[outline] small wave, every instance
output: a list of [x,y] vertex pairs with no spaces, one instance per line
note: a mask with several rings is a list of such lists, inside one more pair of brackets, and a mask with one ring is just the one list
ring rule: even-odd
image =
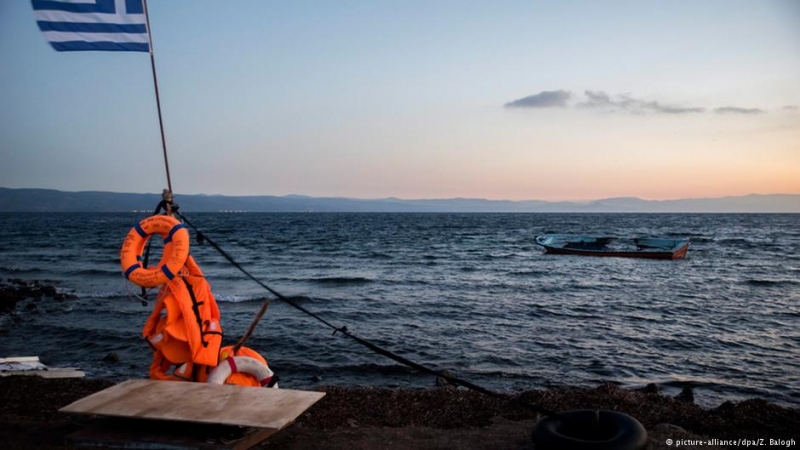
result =
[[702,348],[701,344],[697,342],[684,339],[663,339],[658,343],[658,347],[669,350],[682,352],[683,351],[695,351]]
[[729,238],[725,239],[721,239],[715,242],[720,245],[731,246],[742,246],[747,248],[754,247],[755,243],[743,238]]
[[531,380],[537,378],[537,374],[522,370],[512,371],[496,370],[474,369],[459,375],[464,379],[468,375],[472,375],[489,378],[517,379],[522,380]]
[[329,367],[325,367],[324,370],[328,373],[342,372],[352,374],[364,374],[373,375],[377,374],[382,375],[399,375],[418,374],[416,370],[406,366],[397,364],[386,365],[371,363],[366,364],[352,365],[341,365]]
[[121,271],[115,270],[87,269],[83,269],[85,270],[74,271],[66,273],[67,276],[111,276],[116,277],[120,276]]
[[676,237],[682,237],[690,239],[693,242],[713,242],[713,238],[707,236],[702,234],[693,233],[689,232],[690,233],[669,233],[669,236]]
[[800,284],[800,281],[790,280],[776,280],[754,279],[747,279],[744,283],[751,286],[769,287],[776,286],[774,287],[787,286],[792,286]]
[[547,285],[543,286],[539,286],[536,290],[537,292],[542,293],[562,293],[567,291],[567,289],[562,286],[554,285]]
[[0,267],[0,272],[10,273],[12,274],[19,275],[30,274],[41,273],[45,270],[38,268],[20,268]]
[[602,284],[594,284],[583,282],[578,283],[570,284],[569,288],[577,290],[596,291],[602,291],[607,287]]
[[489,261],[491,260],[506,259],[510,259],[516,256],[516,255],[510,253],[508,254],[488,254],[484,255],[482,259]]
[[207,280],[210,280],[210,282],[221,281],[236,281],[247,280],[247,276],[238,272],[235,272],[230,274],[214,274],[211,276],[206,276]]
[[285,297],[289,300],[295,303],[315,302],[320,301],[328,301],[328,299],[321,297],[311,297],[303,295],[296,295],[292,296]]
[[656,323],[660,323],[661,321],[659,318],[655,317],[647,317],[642,315],[634,314],[630,314],[628,315],[624,315],[623,317],[628,320],[643,322]]
[[512,276],[535,277],[538,277],[548,275],[549,273],[544,271],[534,270],[520,270],[516,271],[511,271],[509,274]]
[[265,298],[263,295],[248,295],[226,294],[215,294],[214,296],[217,302],[234,303],[240,303],[252,301],[259,301]]
[[372,252],[368,255],[368,259],[378,259],[389,260],[395,258],[390,254],[379,252]]
[[365,284],[370,283],[373,281],[365,277],[324,277],[320,278],[315,278],[308,281],[317,283],[323,285],[342,285]]
[[[79,298],[88,299],[94,299],[96,298],[101,299],[122,298],[126,298],[132,295],[132,291],[126,291],[113,291],[91,292],[83,292],[79,291],[72,293]],[[140,287],[136,286],[136,292],[138,293]]]

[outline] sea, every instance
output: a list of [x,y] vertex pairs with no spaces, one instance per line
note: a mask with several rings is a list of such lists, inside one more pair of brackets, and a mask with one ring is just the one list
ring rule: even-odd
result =
[[[604,382],[635,389],[654,383],[668,396],[691,386],[698,403],[709,408],[727,401],[762,398],[781,405],[800,406],[800,214],[583,214],[185,213],[189,221],[263,283],[334,325],[418,363],[451,373],[492,390],[509,393],[553,387],[596,387]],[[46,365],[82,368],[88,376],[117,380],[146,377],[152,355],[140,332],[153,306],[156,289],[142,302],[140,289],[123,278],[118,253],[124,237],[145,213],[0,213],[0,279],[40,280],[76,297],[62,301],[50,298],[20,303],[14,312],[0,317],[0,357],[38,355]],[[264,299],[271,299],[269,309],[246,344],[265,356],[285,388],[307,389],[326,385],[425,388],[434,386],[435,379],[372,352],[279,300],[239,271],[210,246],[196,243],[194,230],[191,251],[210,282],[221,311],[226,344],[236,342],[252,322]],[[629,237],[642,236],[687,237],[691,243],[686,259],[672,261],[549,255],[533,239],[544,232]],[[116,353],[118,362],[105,357]]]

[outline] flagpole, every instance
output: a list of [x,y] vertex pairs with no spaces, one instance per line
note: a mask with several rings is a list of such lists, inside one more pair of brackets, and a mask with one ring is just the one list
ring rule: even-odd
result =
[[147,30],[149,42],[149,50],[156,98],[162,146],[168,187],[169,191],[172,192],[172,188],[167,151],[164,129],[161,109],[160,100],[154,56],[152,37],[150,30],[150,24],[147,4],[147,0],[143,0],[143,3],[146,20]]

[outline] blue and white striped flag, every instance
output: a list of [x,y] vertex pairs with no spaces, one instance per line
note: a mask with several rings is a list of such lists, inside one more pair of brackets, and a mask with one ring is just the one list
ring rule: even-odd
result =
[[142,0],[31,0],[38,26],[51,46],[58,51],[128,51],[149,52],[149,40],[145,15]]

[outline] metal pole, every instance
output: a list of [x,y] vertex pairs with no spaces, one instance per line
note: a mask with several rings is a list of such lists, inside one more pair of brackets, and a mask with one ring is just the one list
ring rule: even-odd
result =
[[166,170],[167,182],[169,191],[172,192],[172,187],[168,160],[166,143],[162,116],[156,70],[154,59],[154,55],[152,37],[150,30],[149,14],[148,13],[147,0],[143,0],[143,5],[146,18],[146,23],[149,42],[149,49],[156,99],[160,129],[163,152],[165,166]]

